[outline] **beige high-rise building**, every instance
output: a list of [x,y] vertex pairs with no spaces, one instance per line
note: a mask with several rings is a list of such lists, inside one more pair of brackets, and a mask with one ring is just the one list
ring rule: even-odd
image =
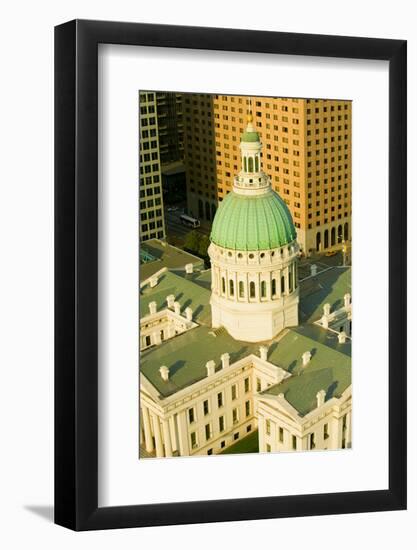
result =
[[263,146],[262,168],[271,178],[273,187],[287,203],[293,217],[301,250],[305,252],[324,251],[339,247],[343,241],[349,242],[351,238],[351,101],[326,100],[192,94],[184,94],[184,112],[185,159],[187,178],[187,199],[189,212],[208,225],[213,220],[217,205],[232,188],[234,175],[240,170],[240,155],[239,150],[240,136],[244,130],[247,113],[252,112],[255,127],[261,137]]
[[139,130],[140,134],[139,145],[139,155],[140,185],[139,189],[140,199],[140,241],[145,241],[152,238],[165,239],[165,231],[161,171],[160,151],[158,131],[157,102],[156,92],[142,92],[139,98]]

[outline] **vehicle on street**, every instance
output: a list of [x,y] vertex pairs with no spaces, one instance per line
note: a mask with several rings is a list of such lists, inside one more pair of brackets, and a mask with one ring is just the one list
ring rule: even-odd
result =
[[337,251],[333,250],[326,252],[325,255],[327,257],[331,257],[336,255],[337,253]]
[[191,227],[196,228],[200,226],[200,221],[197,219],[190,216],[186,214],[181,214],[180,219],[181,223],[184,225]]

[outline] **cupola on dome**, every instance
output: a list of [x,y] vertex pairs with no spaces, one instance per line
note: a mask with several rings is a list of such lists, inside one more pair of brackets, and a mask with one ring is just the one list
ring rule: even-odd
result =
[[211,235],[211,241],[218,246],[234,250],[248,251],[265,250],[282,247],[296,240],[296,232],[290,212],[286,204],[276,192],[272,190],[269,177],[261,169],[261,156],[262,146],[259,134],[254,129],[251,115],[249,115],[246,128],[241,137],[240,147],[242,159],[242,168],[239,174],[235,179],[233,190],[221,202],[214,218]]

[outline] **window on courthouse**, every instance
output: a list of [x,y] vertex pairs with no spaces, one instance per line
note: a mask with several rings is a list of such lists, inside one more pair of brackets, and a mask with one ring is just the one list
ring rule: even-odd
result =
[[245,393],[249,392],[250,390],[250,378],[248,377],[244,379],[244,389]]
[[245,402],[245,411],[246,417],[249,417],[251,412],[250,409],[250,402],[249,400]]
[[203,411],[205,416],[209,414],[209,401],[207,400],[206,399],[203,403]]
[[217,403],[219,408],[221,408],[222,407],[224,403],[223,396],[223,392],[221,392],[217,394]]
[[266,419],[265,424],[265,430],[267,435],[270,435],[271,433],[271,423],[269,419]]
[[284,431],[282,427],[279,427],[279,442],[281,442],[281,444],[284,440]]
[[194,408],[190,408],[189,410],[188,408],[188,415],[189,423],[191,424],[195,422],[195,413]]
[[236,400],[237,398],[237,385],[235,384],[234,383],[231,387],[231,392],[232,400]]
[[206,424],[205,427],[205,434],[206,440],[209,440],[211,437],[211,428],[210,424]]
[[232,411],[232,416],[233,424],[237,424],[238,422],[238,409],[236,408],[235,407]]
[[197,441],[197,437],[196,432],[191,432],[190,436],[191,444],[192,449],[195,449],[198,445]]
[[297,440],[296,436],[292,436],[292,448],[293,450],[297,450]]
[[225,429],[225,420],[224,416],[220,416],[219,419],[219,432],[223,432]]

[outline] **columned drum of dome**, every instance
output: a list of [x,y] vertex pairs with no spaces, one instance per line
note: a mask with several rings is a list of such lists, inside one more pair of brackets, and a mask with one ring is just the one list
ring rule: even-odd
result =
[[299,248],[296,239],[296,232],[288,207],[278,194],[272,190],[269,177],[261,170],[261,156],[262,144],[249,116],[247,127],[241,138],[242,169],[234,179],[233,191],[228,194],[219,207],[213,223],[209,251],[212,273],[212,293],[211,297],[212,323],[214,327],[224,326],[235,339],[246,341],[265,341],[274,337],[285,327],[298,325],[298,306],[299,298],[297,265]]

